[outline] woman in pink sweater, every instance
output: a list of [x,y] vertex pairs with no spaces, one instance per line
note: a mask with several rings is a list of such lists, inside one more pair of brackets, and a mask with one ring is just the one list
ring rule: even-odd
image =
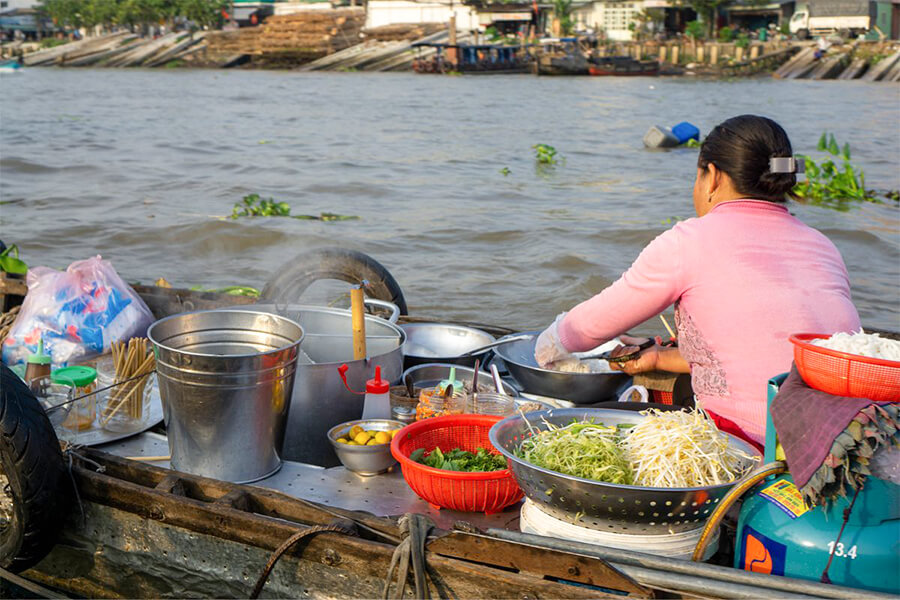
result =
[[683,221],[651,242],[621,278],[597,295],[561,315],[537,340],[535,357],[542,366],[570,357],[568,353],[589,350],[629,330],[674,304],[679,348],[653,346],[621,368],[631,374],[656,370],[690,374],[697,403],[729,430],[758,443],[764,439],[767,380],[790,369],[793,350],[788,338],[791,333],[854,331],[860,329],[860,320],[851,300],[847,270],[837,249],[825,236],[789,214],[785,202],[796,182],[796,168],[789,139],[783,129],[771,119],[746,114],[728,120],[714,128],[701,147],[692,199],[698,218]]

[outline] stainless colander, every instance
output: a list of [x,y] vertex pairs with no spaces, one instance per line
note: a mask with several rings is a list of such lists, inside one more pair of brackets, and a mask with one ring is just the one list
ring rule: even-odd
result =
[[[533,465],[517,457],[515,452],[523,440],[532,436],[528,423],[536,432],[547,429],[545,422],[563,427],[575,420],[591,419],[606,425],[635,424],[646,418],[638,412],[608,409],[570,408],[528,413],[523,417],[517,414],[495,424],[490,431],[490,441],[508,460],[513,474],[526,496],[539,505],[542,510],[556,517],[583,527],[604,531],[631,534],[661,534],[681,532],[701,527],[719,502],[737,482],[698,488],[655,488],[605,483],[562,474]],[[750,456],[759,457],[759,453],[745,442],[729,434],[729,443]]]

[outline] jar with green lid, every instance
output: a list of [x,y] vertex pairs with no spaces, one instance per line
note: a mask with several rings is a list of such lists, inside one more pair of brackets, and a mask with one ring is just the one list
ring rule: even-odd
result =
[[68,385],[74,388],[73,397],[86,396],[74,402],[66,419],[61,426],[75,433],[92,429],[96,415],[96,401],[94,393],[96,387],[97,371],[93,368],[79,365],[66,367],[55,370],[51,373],[51,381],[56,384]]

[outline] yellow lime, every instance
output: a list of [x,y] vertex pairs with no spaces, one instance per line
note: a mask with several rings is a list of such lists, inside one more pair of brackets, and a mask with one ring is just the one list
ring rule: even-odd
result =
[[360,445],[364,445],[368,443],[370,439],[369,434],[364,431],[360,431],[353,439]]
[[342,437],[335,440],[338,443],[347,444],[348,442],[348,440]]
[[365,444],[368,445],[376,445],[379,443],[374,439],[375,438],[371,439]]
[[360,432],[364,431],[363,428],[358,425],[354,425],[350,430],[347,436],[351,439],[356,439],[356,438]]
[[391,430],[387,433],[389,433],[392,439],[394,438],[399,430],[400,429],[393,429],[395,430]]
[[375,434],[374,441],[379,444],[383,444],[391,442],[391,437],[390,433],[384,431],[380,431]]
[[351,440],[345,443],[348,445],[361,445],[356,442],[357,441]]

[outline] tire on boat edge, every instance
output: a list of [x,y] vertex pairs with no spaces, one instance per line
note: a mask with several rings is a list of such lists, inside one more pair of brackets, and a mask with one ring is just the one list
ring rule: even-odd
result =
[[58,439],[46,414],[26,384],[4,364],[0,365],[0,471],[6,476],[9,488],[5,495],[12,495],[12,516],[8,526],[0,528],[0,566],[14,572],[25,570],[40,561],[53,548],[71,504],[71,481],[67,474]]
[[384,266],[370,256],[358,251],[335,247],[327,247],[301,253],[279,267],[268,281],[261,294],[261,299],[282,303],[296,303],[305,290],[317,280],[332,279],[357,284],[362,280],[366,280],[371,284],[366,289],[366,295],[372,298],[391,302],[398,307],[402,315],[408,314],[408,308],[402,291],[396,280]]

